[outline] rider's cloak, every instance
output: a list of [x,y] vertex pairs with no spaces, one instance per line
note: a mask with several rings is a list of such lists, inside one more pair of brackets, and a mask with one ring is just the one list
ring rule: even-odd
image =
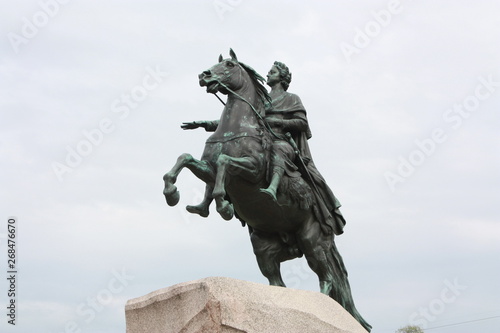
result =
[[[299,97],[293,93],[284,92],[281,96],[272,100],[272,108],[266,112],[266,115],[279,114],[283,115],[283,119],[294,120],[292,119],[302,120],[307,123],[307,130],[292,132],[292,136],[295,141],[308,172],[302,171],[303,178],[308,182],[312,189],[315,197],[319,215],[318,217],[322,223],[323,227],[327,226],[331,230],[337,235],[343,234],[343,228],[346,222],[339,209],[341,205],[314,164],[308,142],[312,135],[309,125],[307,121],[306,111]],[[299,170],[303,168],[298,161]]]

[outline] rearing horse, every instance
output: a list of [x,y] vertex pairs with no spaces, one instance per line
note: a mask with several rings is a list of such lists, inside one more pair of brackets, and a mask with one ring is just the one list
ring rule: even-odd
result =
[[191,154],[182,154],[172,169],[164,175],[165,188],[163,192],[169,205],[174,207],[179,201],[179,193],[175,185],[176,179],[183,168],[187,168],[207,184],[209,199],[215,199],[217,210],[224,219],[229,220],[236,214],[239,219],[248,225],[252,245],[260,269],[271,285],[286,287],[280,272],[280,263],[304,255],[310,267],[317,275],[319,279],[321,292],[333,298],[349,312],[370,332],[371,327],[361,316],[354,305],[344,263],[335,245],[333,233],[326,233],[314,213],[314,205],[301,202],[301,197],[312,197],[311,193],[312,189],[302,177],[291,178],[285,177],[284,182],[297,182],[286,191],[278,191],[278,203],[270,200],[268,196],[259,190],[269,185],[266,178],[272,138],[265,125],[265,104],[269,99],[266,88],[262,84],[263,78],[248,66],[238,61],[231,49],[231,58],[223,59],[221,55],[217,64],[199,75],[200,86],[206,86],[207,92],[212,93],[220,92],[228,97],[216,130],[207,140],[201,160],[197,160]]

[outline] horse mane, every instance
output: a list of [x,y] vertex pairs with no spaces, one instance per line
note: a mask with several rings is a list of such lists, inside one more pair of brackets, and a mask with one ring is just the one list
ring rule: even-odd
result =
[[248,73],[250,78],[251,78],[252,82],[256,88],[256,91],[260,100],[261,101],[265,111],[266,110],[271,106],[272,101],[270,96],[262,82],[266,81],[265,80],[262,76],[255,71],[252,67],[243,63],[239,62],[243,69]]

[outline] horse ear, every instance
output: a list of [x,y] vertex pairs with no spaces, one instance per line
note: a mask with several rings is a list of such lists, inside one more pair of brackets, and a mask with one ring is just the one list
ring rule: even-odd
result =
[[219,60],[219,64],[220,63],[223,61],[223,57],[221,53],[218,60]]
[[238,61],[238,59],[237,59],[236,55],[232,49],[230,47],[230,51],[229,53],[232,59],[236,61]]

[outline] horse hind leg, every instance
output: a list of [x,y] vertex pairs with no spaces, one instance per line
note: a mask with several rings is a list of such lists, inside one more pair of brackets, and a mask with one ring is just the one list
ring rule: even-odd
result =
[[332,238],[332,236],[325,236],[322,231],[319,223],[311,219],[310,223],[306,223],[299,233],[297,233],[297,239],[300,249],[304,254],[310,268],[315,272],[319,279],[320,288],[320,292],[324,294],[329,295],[332,290],[334,281],[334,274],[329,256]]
[[308,224],[303,230],[305,231],[298,237],[299,245],[305,256],[311,269],[317,274],[320,281],[320,286],[321,292],[329,296],[335,300],[346,310],[370,333],[371,327],[363,318],[355,307],[348,279],[348,275],[342,259],[335,245],[333,235],[324,235],[318,222],[313,222]]
[[215,179],[213,171],[209,166],[207,162],[203,160],[197,160],[191,155],[186,153],[179,156],[173,168],[163,176],[165,186],[163,192],[164,195],[169,206],[175,206],[179,202],[180,196],[179,192],[174,184],[183,168],[187,167],[189,169],[199,178],[207,183]]
[[251,233],[251,241],[258,265],[262,273],[268,280],[270,285],[286,287],[281,275],[280,268],[280,262],[290,258],[285,258],[286,254],[283,245],[284,245],[278,235],[269,234],[254,230]]

